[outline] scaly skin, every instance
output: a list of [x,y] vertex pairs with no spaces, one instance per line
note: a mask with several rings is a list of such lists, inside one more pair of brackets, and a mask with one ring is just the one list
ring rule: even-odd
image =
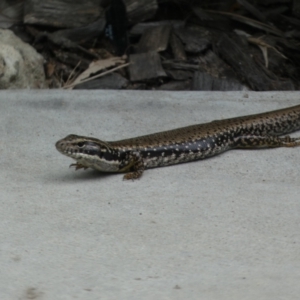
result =
[[209,123],[195,125],[133,138],[118,141],[106,142],[93,138],[74,135],[69,135],[56,143],[56,147],[59,152],[76,160],[76,169],[85,168],[91,168],[105,172],[130,172],[124,175],[124,179],[136,179],[141,177],[144,169],[164,166],[207,158],[235,148],[258,148],[291,147],[300,145],[300,138],[278,137],[300,129],[300,105],[270,112],[228,119],[214,121]]

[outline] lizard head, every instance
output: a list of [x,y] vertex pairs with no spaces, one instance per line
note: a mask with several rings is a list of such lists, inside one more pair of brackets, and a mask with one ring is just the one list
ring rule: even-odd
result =
[[120,156],[118,152],[111,148],[109,144],[103,141],[93,138],[85,137],[72,134],[56,142],[55,146],[58,151],[63,154],[76,160],[77,162],[76,168],[86,168],[91,167],[91,168],[106,172],[117,172],[120,162]]

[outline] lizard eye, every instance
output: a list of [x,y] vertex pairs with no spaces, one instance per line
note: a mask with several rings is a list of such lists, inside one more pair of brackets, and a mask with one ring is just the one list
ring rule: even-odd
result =
[[78,141],[77,146],[81,148],[83,147],[85,143],[83,142],[79,142]]

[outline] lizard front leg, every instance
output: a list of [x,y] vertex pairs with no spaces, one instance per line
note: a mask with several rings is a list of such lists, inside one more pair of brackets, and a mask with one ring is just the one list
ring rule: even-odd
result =
[[74,163],[69,166],[71,169],[71,167],[75,167],[75,169],[76,171],[83,168],[85,171],[88,167],[85,166],[77,162],[78,163]]
[[142,175],[144,171],[145,167],[143,158],[141,156],[140,152],[136,151],[129,153],[127,159],[128,162],[120,171],[124,172],[129,171],[129,173],[125,174],[123,178],[123,180],[132,180],[139,179]]

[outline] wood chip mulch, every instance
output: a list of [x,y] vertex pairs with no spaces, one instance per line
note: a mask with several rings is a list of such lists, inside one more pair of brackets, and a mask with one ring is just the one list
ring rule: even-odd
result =
[[[257,91],[278,90],[299,90],[300,86],[300,2],[289,0],[234,0],[193,1],[185,0],[78,0],[25,0],[16,2],[12,6],[0,9],[0,24],[2,28],[9,28],[24,41],[34,47],[45,58],[45,72],[50,88],[99,89],[144,89],[167,90],[253,90]],[[10,10],[20,11],[16,18],[9,18],[4,14]]]

